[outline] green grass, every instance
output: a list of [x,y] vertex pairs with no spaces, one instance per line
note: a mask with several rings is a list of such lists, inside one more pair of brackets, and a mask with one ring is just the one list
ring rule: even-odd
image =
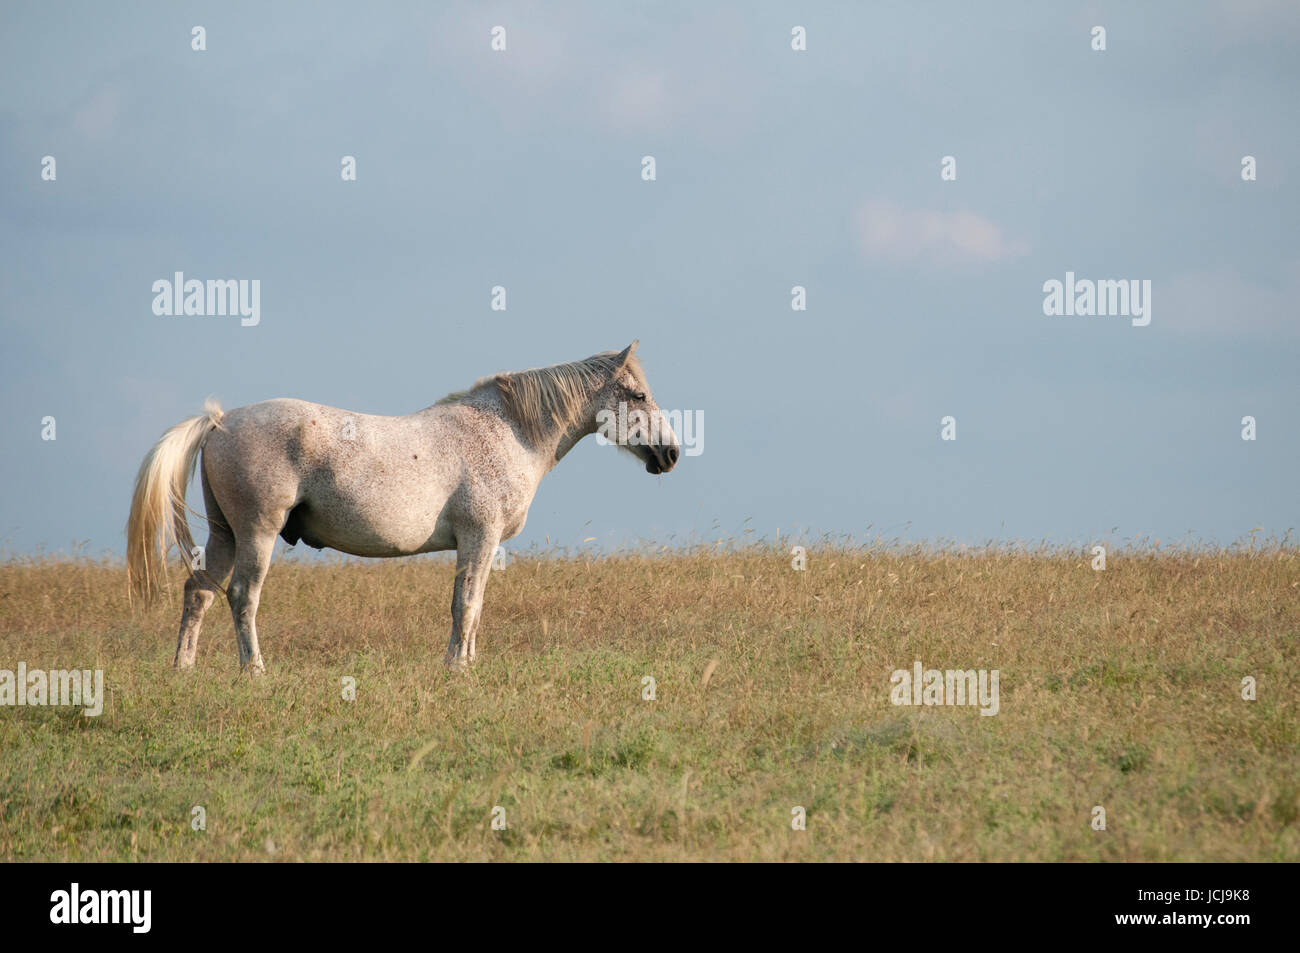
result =
[[[8,860],[1300,860],[1300,731],[1297,727],[1300,561],[1293,549],[1193,553],[1113,552],[1099,574],[1082,555],[1057,552],[819,551],[796,573],[784,553],[768,550],[558,560],[516,557],[489,582],[475,671],[459,676],[443,670],[452,566],[442,558],[327,565],[277,561],[265,587],[258,628],[268,675],[239,678],[231,620],[222,600],[208,614],[195,671],[171,672],[180,599],[132,611],[120,567],[82,561],[0,565],[0,668],[103,668],[108,698],[98,719],[68,709],[0,707],[0,858]],[[920,659],[927,667],[1000,670],[1000,714],[982,718],[976,708],[894,707],[889,674]],[[1258,700],[1241,700],[1244,675],[1258,680]],[[1106,808],[1107,830],[1089,826],[1094,805]],[[793,807],[807,810],[807,830],[791,830]],[[658,699],[642,700],[642,677],[655,678]],[[356,701],[342,699],[343,676],[357,679]],[[190,829],[195,805],[206,810],[206,831]],[[509,826],[490,828],[498,805]]]

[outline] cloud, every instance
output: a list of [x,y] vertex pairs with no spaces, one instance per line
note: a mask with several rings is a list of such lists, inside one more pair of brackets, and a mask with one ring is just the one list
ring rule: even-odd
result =
[[951,212],[908,209],[887,200],[872,200],[859,210],[855,225],[860,246],[867,257],[895,262],[908,262],[925,259],[947,264],[1001,261],[1026,255],[1029,249],[1025,243],[1007,238],[999,225],[975,213],[967,211]]
[[1176,275],[1163,286],[1158,282],[1153,293],[1165,300],[1160,309],[1168,326],[1187,331],[1236,335],[1251,333],[1293,336],[1300,327],[1295,318],[1295,302],[1300,299],[1300,262],[1296,262],[1278,272],[1271,287],[1246,280],[1235,270],[1225,267],[1204,272]]
[[114,130],[121,112],[123,98],[120,89],[113,87],[100,88],[87,102],[74,111],[72,119],[73,125],[79,133],[91,140],[99,140],[104,138]]
[[680,95],[674,96],[669,93],[670,79],[661,71],[648,70],[642,71],[627,70],[607,84],[600,96],[602,111],[610,124],[620,131],[629,132],[651,131],[660,133],[672,123],[674,105],[682,102]]
[[[631,15],[637,28],[631,30],[612,4],[605,13],[582,12],[581,7],[512,14],[510,18],[484,18],[476,6],[446,17],[430,43],[435,66],[455,72],[455,81],[487,96],[493,109],[507,115],[512,122],[554,128],[557,121],[582,123],[595,131],[642,139],[680,131],[714,141],[732,139],[744,132],[761,112],[761,101],[746,54],[747,44],[736,36],[738,25],[726,14],[689,10],[679,22],[645,13]],[[508,48],[503,52],[490,51],[488,25],[505,21]],[[718,36],[731,36],[736,42],[718,46]]]

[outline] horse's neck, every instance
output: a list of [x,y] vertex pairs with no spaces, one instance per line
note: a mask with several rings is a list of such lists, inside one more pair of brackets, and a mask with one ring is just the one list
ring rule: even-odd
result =
[[548,469],[556,465],[583,438],[596,432],[597,426],[593,414],[575,423],[562,433],[557,430],[553,441],[548,441],[548,446],[550,463]]
[[[537,462],[539,478],[556,466],[581,439],[597,431],[594,408],[589,414],[585,412],[578,421],[563,430],[559,423],[549,427],[534,440],[516,420],[512,422],[520,441],[529,453]],[[480,396],[481,405],[509,421],[510,415],[499,393],[493,389]]]

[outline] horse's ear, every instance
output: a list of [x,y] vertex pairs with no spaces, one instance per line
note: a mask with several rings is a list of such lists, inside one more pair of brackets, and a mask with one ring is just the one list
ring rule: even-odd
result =
[[639,339],[636,339],[617,356],[618,365],[621,369],[635,352],[639,344]]

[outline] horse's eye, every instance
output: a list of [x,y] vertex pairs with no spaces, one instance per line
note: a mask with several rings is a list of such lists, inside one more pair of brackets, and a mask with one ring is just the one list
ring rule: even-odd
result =
[[632,395],[634,400],[639,401],[646,401],[646,394],[643,392],[637,392]]

